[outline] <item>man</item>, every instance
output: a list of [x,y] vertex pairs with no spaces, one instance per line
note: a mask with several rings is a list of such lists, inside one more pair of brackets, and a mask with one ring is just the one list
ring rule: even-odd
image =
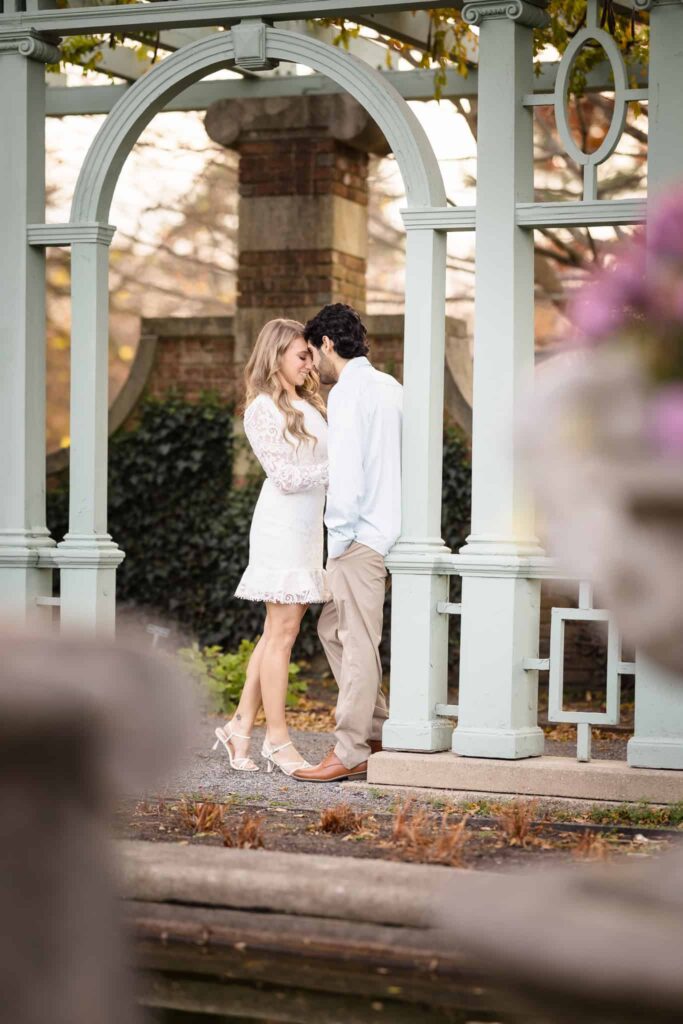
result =
[[402,387],[394,378],[375,369],[368,360],[367,332],[357,312],[347,305],[338,303],[325,306],[305,327],[304,338],[320,352],[319,370],[323,383],[336,382],[328,399],[329,486],[325,517],[328,534],[328,582],[332,598],[325,606],[318,623],[318,632],[339,688],[334,748],[319,765],[296,771],[294,777],[307,781],[334,782],[366,775],[368,754],[381,748],[381,728],[389,713],[381,689],[382,674],[379,648],[382,632],[386,574],[384,558],[400,534]]

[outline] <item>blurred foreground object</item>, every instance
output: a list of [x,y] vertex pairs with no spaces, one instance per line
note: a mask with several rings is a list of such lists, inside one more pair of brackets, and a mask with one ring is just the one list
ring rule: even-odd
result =
[[158,781],[176,764],[186,739],[190,708],[186,686],[173,663],[120,644],[45,635],[0,632],[0,759],[4,762],[0,777],[0,914],[3,924],[0,946],[0,1003],[3,1021],[14,1024],[127,1024],[138,1019],[134,988],[128,972],[107,833],[107,819],[112,799]]
[[545,517],[549,547],[570,574],[594,581],[604,605],[612,610],[627,641],[670,672],[683,673],[683,189],[677,189],[654,205],[645,234],[622,246],[613,265],[600,271],[582,291],[569,314],[576,327],[575,346],[540,369],[537,375],[537,391],[521,433],[541,511]]
[[438,912],[441,926],[447,929],[462,950],[490,972],[490,981],[510,993],[509,1009],[518,1011],[521,1021],[540,1018],[546,1024],[672,1024],[683,1019],[683,858],[679,853],[664,858],[620,867],[606,866],[514,876],[490,876],[487,893],[468,889],[454,880],[450,897],[443,893]]
[[[593,582],[628,642],[661,668],[657,705],[652,692],[636,700],[636,726],[648,742],[647,728],[665,744],[683,699],[683,460],[683,189],[662,198],[652,209],[646,233],[621,248],[613,265],[599,272],[575,301],[571,316],[577,330],[574,347],[539,369],[535,398],[519,431],[546,527],[548,546],[567,573]],[[523,1006],[547,1009],[552,1022],[670,1022],[683,1020],[683,857],[678,853],[660,861],[593,872],[549,873],[539,879],[493,880],[484,903],[459,893],[457,915],[463,948],[488,962],[496,978],[516,991]],[[629,743],[629,764],[642,764],[632,754],[634,739]]]

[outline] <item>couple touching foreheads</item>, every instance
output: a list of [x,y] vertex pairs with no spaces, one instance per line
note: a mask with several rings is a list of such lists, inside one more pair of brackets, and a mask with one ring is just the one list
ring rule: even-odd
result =
[[[289,319],[273,319],[262,329],[246,368],[245,434],[267,475],[251,521],[249,564],[237,588],[236,597],[266,603],[264,631],[250,659],[244,688],[234,717],[215,733],[228,752],[233,770],[258,771],[249,754],[249,739],[257,713],[263,705],[267,729],[261,753],[270,772],[274,767],[300,780],[331,782],[365,775],[369,753],[381,749],[381,730],[388,713],[381,687],[382,675],[379,648],[382,632],[386,572],[384,558],[400,534],[402,387],[394,378],[375,369],[368,360],[367,332],[357,312],[345,303],[327,305],[305,325]],[[291,651],[308,605],[324,603],[317,630],[339,688],[334,749],[315,767],[304,760],[290,740],[284,711]],[[319,390],[320,382],[333,385],[326,408]],[[327,529],[328,561],[323,569],[323,518]]]

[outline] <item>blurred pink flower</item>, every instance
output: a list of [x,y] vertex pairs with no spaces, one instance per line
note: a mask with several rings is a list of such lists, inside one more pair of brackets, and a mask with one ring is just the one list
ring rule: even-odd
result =
[[588,341],[602,341],[612,336],[637,312],[641,312],[647,307],[649,295],[646,277],[645,254],[641,246],[637,245],[620,255],[614,267],[600,270],[572,301],[569,311],[569,317],[572,323]]
[[658,390],[650,401],[648,412],[648,436],[656,451],[662,454],[683,456],[683,383],[673,383]]
[[680,186],[671,190],[652,203],[648,216],[647,235],[647,248],[656,258],[671,259],[683,262],[683,187]]

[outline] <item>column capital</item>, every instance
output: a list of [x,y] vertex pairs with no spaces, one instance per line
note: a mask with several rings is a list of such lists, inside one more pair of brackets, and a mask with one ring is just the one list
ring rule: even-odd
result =
[[208,107],[204,124],[210,139],[227,148],[239,148],[244,143],[256,143],[280,138],[293,141],[298,137],[309,142],[314,139],[329,138],[362,152],[385,156],[390,151],[386,140],[367,110],[349,94],[332,94],[289,97],[252,98],[217,100]]
[[466,0],[463,6],[462,13],[463,20],[470,25],[477,26],[487,20],[493,20],[508,19],[526,27],[536,28],[545,27],[549,22],[549,17],[545,9],[549,0],[503,0],[503,2],[490,2],[490,0]]
[[19,54],[29,59],[48,64],[57,64],[61,59],[61,51],[51,41],[30,30],[14,31],[0,32],[0,58],[4,53]]

